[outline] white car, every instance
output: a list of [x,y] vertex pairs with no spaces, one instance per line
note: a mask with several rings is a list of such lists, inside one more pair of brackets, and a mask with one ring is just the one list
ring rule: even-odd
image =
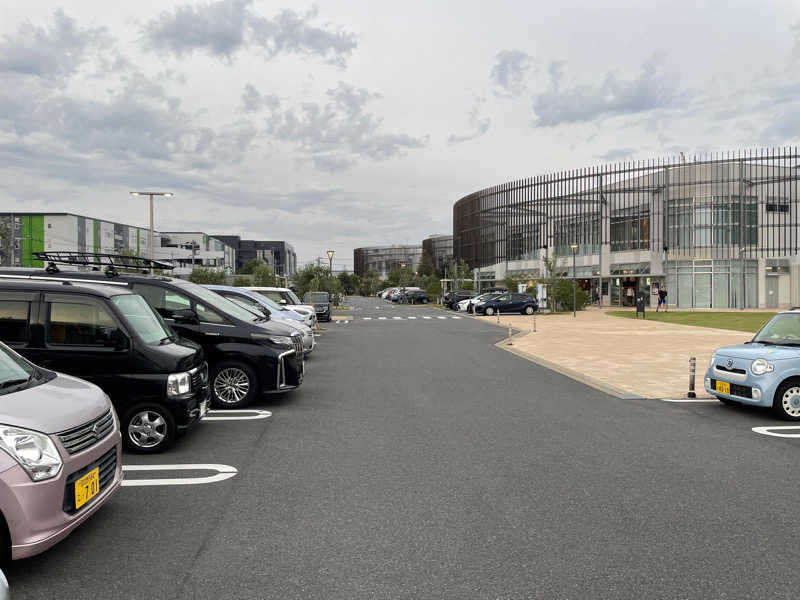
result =
[[461,301],[457,303],[456,308],[457,312],[466,312],[468,309],[469,305],[472,300],[471,298],[467,298],[467,299]]
[[262,287],[256,286],[254,287],[243,287],[245,289],[259,293],[283,306],[285,306],[295,312],[304,316],[311,315],[316,323],[316,313],[314,306],[303,304],[294,292],[290,288],[268,287]]

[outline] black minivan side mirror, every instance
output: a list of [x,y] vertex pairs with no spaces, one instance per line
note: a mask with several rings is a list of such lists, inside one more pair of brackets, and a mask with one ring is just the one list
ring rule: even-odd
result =
[[199,320],[197,314],[194,310],[190,309],[181,309],[172,312],[172,317],[176,323],[187,324],[195,324],[199,323]]

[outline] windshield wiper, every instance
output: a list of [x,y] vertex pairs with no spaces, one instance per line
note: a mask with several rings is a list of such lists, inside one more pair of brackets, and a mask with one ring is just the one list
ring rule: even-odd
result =
[[[5,388],[14,386],[28,383],[31,378],[16,379],[8,380],[0,383],[0,388]],[[33,377],[33,375],[30,376]]]
[[774,346],[778,345],[774,343],[773,342],[757,340],[753,340],[753,343],[757,343],[765,345]]

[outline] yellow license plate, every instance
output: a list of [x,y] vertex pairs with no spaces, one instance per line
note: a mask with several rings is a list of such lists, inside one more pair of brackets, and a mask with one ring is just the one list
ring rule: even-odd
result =
[[730,384],[727,382],[720,381],[716,381],[716,391],[726,394],[730,394]]
[[85,475],[78,479],[74,484],[75,490],[75,508],[78,509],[99,493],[99,467],[96,467]]

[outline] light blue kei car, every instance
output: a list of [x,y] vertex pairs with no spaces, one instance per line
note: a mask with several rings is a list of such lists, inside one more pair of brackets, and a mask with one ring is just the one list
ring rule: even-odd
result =
[[800,308],[775,314],[755,335],[752,340],[741,345],[722,347],[714,352],[704,379],[705,390],[726,404],[746,404],[771,407],[777,415],[786,420],[800,420]]

